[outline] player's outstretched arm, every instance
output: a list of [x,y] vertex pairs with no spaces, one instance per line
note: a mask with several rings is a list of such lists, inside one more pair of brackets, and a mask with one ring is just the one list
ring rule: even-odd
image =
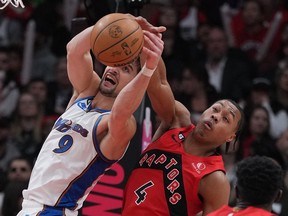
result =
[[67,50],[67,66],[68,76],[75,90],[79,94],[85,91],[89,91],[86,93],[90,94],[90,90],[95,91],[95,88],[99,85],[100,81],[99,77],[93,70],[93,64],[92,57],[90,53],[90,36],[93,26],[87,28],[72,38],[66,46]]
[[141,70],[133,80],[122,89],[116,99],[112,108],[111,113],[108,124],[109,130],[107,136],[101,142],[109,142],[110,148],[113,144],[113,152],[104,152],[104,154],[109,156],[109,159],[118,159],[120,155],[118,152],[122,153],[126,147],[127,143],[131,140],[136,131],[135,120],[133,114],[137,109],[142,101],[149,83],[150,79],[154,72],[157,66],[162,54],[164,46],[164,42],[156,35],[149,32],[144,31],[144,36],[145,42],[150,46],[144,46],[142,51],[148,56],[145,63]]
[[[156,71],[153,75],[151,79],[147,90],[150,101],[153,109],[161,120],[161,127],[164,127],[163,130],[167,129],[172,123],[175,113],[175,101],[173,93],[171,88],[167,80],[166,72],[166,68],[163,59],[161,58],[158,64]],[[132,17],[138,22],[142,29],[150,32],[160,37],[161,37],[163,32],[166,31],[166,27],[162,26],[154,26],[150,23],[144,18],[140,16],[136,17]],[[146,56],[142,54],[142,58],[145,60]]]
[[166,68],[164,63],[162,59],[159,62],[158,66],[150,81],[147,91],[153,109],[161,121],[161,126],[164,130],[169,128],[171,125],[173,121],[175,114],[175,99],[171,88],[167,80],[166,73]]

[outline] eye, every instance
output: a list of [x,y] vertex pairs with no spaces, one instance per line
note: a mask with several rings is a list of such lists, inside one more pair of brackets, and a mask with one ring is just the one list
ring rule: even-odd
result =
[[229,123],[229,119],[227,117],[223,117],[223,118],[225,122]]
[[122,69],[123,72],[129,73],[130,71],[128,66],[124,66]]
[[212,107],[212,110],[216,112],[219,110],[215,107]]

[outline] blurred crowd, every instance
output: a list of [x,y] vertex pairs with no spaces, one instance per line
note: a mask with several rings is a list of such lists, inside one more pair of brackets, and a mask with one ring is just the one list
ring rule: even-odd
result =
[[[284,194],[281,202],[273,204],[273,211],[280,215],[288,215],[288,181],[287,176],[288,156],[288,0],[150,0],[141,6],[140,14],[153,24],[167,26],[167,31],[162,35],[165,42],[163,57],[167,70],[167,77],[176,99],[182,102],[190,110],[192,121],[196,124],[202,112],[218,99],[227,98],[237,101],[244,109],[246,116],[246,126],[239,139],[228,151],[220,149],[223,155],[228,176],[232,186],[235,182],[235,163],[251,155],[266,155],[278,161],[286,175],[286,180],[283,184]],[[3,216],[15,215],[21,203],[22,191],[27,185],[33,164],[46,137],[55,121],[64,111],[73,91],[67,75],[66,56],[66,45],[72,36],[71,18],[88,16],[81,0],[29,0],[23,1],[25,8],[9,5],[0,11],[0,206]],[[94,66],[101,70],[103,67],[96,62]],[[231,205],[235,200],[235,196],[231,193]]]

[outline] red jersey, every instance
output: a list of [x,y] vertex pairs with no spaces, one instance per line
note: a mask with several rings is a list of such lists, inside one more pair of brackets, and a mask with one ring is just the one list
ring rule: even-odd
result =
[[249,208],[239,210],[238,208],[234,208],[227,206],[223,206],[223,207],[214,212],[211,213],[206,216],[277,216],[266,210],[260,208],[252,207],[247,207]]
[[214,156],[204,157],[194,156],[185,152],[183,145],[183,141],[188,134],[196,127],[192,125],[185,128],[172,129],[163,134],[159,139],[150,144],[141,156],[126,185],[124,197],[122,216],[129,216],[133,215],[142,216],[147,216],[151,215],[155,216],[180,215],[194,216],[199,212],[203,210],[203,205],[198,196],[198,187],[201,179],[205,176],[217,170],[225,172],[222,157],[218,155]]

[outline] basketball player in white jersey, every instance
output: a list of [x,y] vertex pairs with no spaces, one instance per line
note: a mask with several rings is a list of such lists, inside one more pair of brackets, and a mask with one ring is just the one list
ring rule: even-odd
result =
[[150,79],[161,57],[164,45],[161,39],[161,32],[165,31],[165,27],[148,27],[148,30],[157,34],[144,31],[145,39],[145,44],[142,51],[147,57],[143,68],[137,61],[124,67],[106,67],[101,80],[93,70],[93,65],[90,53],[90,34],[93,27],[89,27],[74,37],[67,45],[68,75],[76,93],[76,99],[59,118],[55,123],[42,148],[35,163],[31,176],[28,189],[23,191],[24,199],[22,205],[22,209],[17,216],[63,215],[70,216],[78,215],[78,211],[82,206],[84,201],[99,179],[110,166],[121,158],[125,152],[131,139],[136,131],[136,122],[133,114],[141,103]]

